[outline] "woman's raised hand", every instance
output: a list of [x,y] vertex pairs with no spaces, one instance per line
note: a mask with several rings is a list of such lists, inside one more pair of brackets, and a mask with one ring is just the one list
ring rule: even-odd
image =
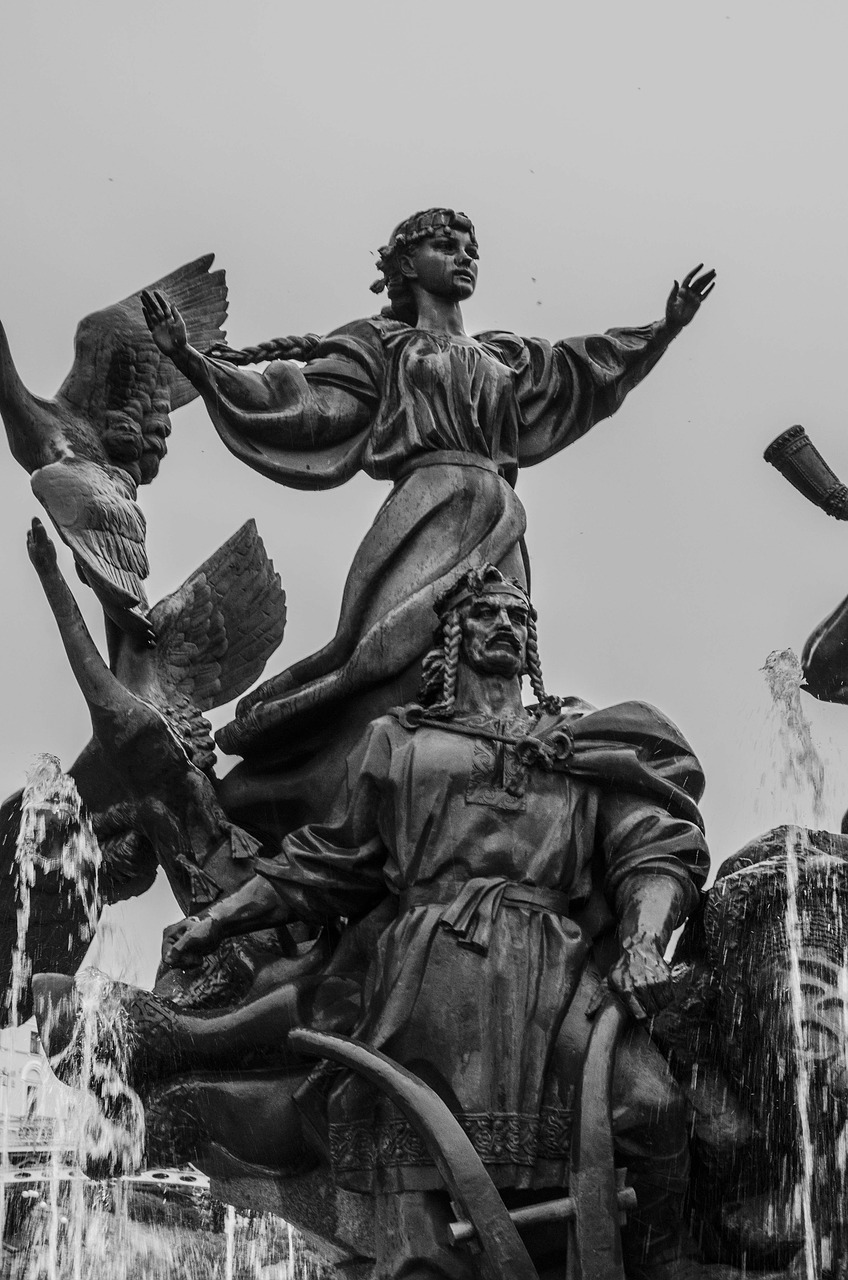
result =
[[675,280],[666,305],[666,321],[671,329],[678,331],[691,322],[703,301],[714,288],[716,273],[714,269],[707,270],[701,276],[697,274],[702,271],[703,264],[699,264],[679,282]]
[[143,290],[140,295],[145,320],[155,343],[163,354],[172,358],[188,345],[186,325],[179,311],[164,295],[155,290],[151,291]]

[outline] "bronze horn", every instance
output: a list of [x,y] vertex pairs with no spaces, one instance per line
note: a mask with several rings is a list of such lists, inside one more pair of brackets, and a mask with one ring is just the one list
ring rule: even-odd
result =
[[764,453],[765,460],[777,468],[792,485],[810,501],[838,520],[848,520],[848,487],[842,483],[829,467],[801,425],[794,425],[773,440]]

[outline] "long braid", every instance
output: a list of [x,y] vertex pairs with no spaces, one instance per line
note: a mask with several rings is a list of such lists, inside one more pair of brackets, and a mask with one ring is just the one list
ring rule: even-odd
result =
[[528,619],[528,631],[526,649],[526,672],[529,678],[532,689],[540,705],[545,712],[552,715],[558,713],[563,705],[562,700],[554,695],[549,695],[544,687],[538,644],[535,610],[531,610]]
[[[437,703],[442,695],[444,687],[444,648],[441,642],[437,646],[428,651],[422,661],[421,676],[418,693],[418,698],[421,705],[428,708]],[[436,639],[441,639],[440,632]]]
[[216,343],[204,353],[213,358],[238,366],[251,365],[280,359],[285,360],[308,361],[321,341],[320,335],[306,334],[273,339],[254,346],[237,349],[231,348],[225,343]]
[[429,715],[447,719],[454,714],[456,699],[459,658],[462,636],[462,627],[458,610],[450,610],[444,617],[442,625],[443,645],[442,700],[428,707]]
[[[400,267],[401,256],[444,227],[460,229],[468,232],[475,247],[477,242],[472,221],[463,213],[447,208],[434,207],[414,214],[396,227],[388,244],[379,249],[377,266],[381,276],[370,288],[376,293],[388,289],[390,305],[383,310],[383,315],[415,326],[417,319],[417,308],[412,290]],[[236,349],[224,343],[215,344],[206,351],[206,355],[237,367],[277,360],[308,361],[321,339],[318,335],[308,334],[274,339],[253,346]]]

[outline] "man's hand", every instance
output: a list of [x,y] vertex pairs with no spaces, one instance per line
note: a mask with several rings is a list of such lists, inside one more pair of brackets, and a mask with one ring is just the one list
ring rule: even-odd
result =
[[190,916],[170,926],[163,931],[162,960],[167,967],[184,969],[198,967],[203,957],[215,950],[223,938],[224,934],[223,928],[218,920],[210,916]]
[[164,295],[157,291],[143,290],[140,295],[145,320],[155,343],[161,352],[172,359],[188,346],[187,328],[179,311]]
[[675,281],[666,306],[666,324],[676,333],[691,322],[703,301],[713,289],[715,284],[716,271],[711,269],[698,276],[698,272],[702,270],[704,264],[699,264],[686,275],[681,282]]
[[618,995],[632,1016],[638,1021],[644,1021],[658,1013],[674,1000],[674,992],[671,968],[666,962],[654,937],[645,933],[634,933],[622,940],[622,955],[609,972],[608,981],[609,988]]

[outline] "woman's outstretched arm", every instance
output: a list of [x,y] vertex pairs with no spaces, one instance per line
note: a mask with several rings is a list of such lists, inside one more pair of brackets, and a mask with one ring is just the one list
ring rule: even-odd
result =
[[[261,374],[200,353],[188,343],[185,323],[176,307],[159,292],[143,292],[142,301],[146,322],[158,347],[197,388],[224,443],[245,463],[282,483],[305,488],[318,488],[341,482],[356,470],[356,460],[346,455],[370,424],[379,395],[370,353],[342,337],[330,343],[330,361],[336,363],[335,376],[314,378],[292,359],[276,360]],[[327,360],[326,343],[318,343],[316,365],[323,367]],[[324,466],[318,454],[330,455]]]
[[542,339],[516,339],[507,334],[494,338],[497,344],[503,343],[504,356],[518,374],[516,385],[520,418],[519,465],[528,466],[544,460],[579,439],[596,424],[615,413],[629,392],[652,370],[675,337],[689,324],[714,286],[715,272],[711,270],[701,273],[700,265],[672,286],[662,319],[643,327],[611,329],[605,333],[551,343]]

